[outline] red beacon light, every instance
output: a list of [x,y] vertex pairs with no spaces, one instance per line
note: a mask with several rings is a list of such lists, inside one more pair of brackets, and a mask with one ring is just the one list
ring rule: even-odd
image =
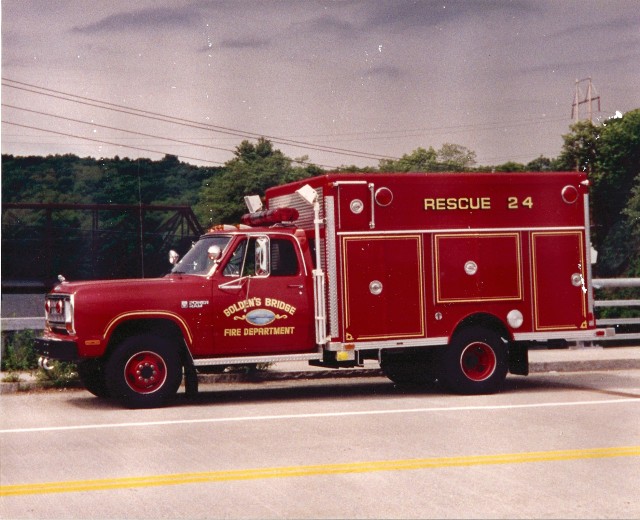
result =
[[261,226],[267,226],[277,224],[293,222],[298,219],[299,215],[298,211],[294,208],[278,208],[271,210],[264,210],[246,214],[241,217],[241,222],[246,225],[254,227]]
[[218,224],[211,226],[208,230],[209,233],[213,232],[226,231],[237,231],[238,227],[234,225],[228,224]]

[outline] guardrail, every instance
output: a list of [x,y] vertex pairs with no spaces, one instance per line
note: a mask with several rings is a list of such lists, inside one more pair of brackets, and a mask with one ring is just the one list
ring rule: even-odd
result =
[[15,317],[11,318],[1,318],[1,331],[16,331],[32,329],[33,330],[44,330],[45,321],[45,317]]
[[[592,282],[594,289],[615,288],[627,288],[640,287],[640,278],[604,278],[600,279],[593,279]],[[640,318],[603,318],[601,319],[596,319],[596,326],[612,326],[616,327],[625,326],[634,326],[640,328]],[[625,300],[594,300],[594,308],[616,307],[614,308],[631,307],[640,307],[640,300],[636,299],[629,299]],[[618,332],[616,329],[616,336],[609,338],[600,338],[604,341],[609,340],[625,340],[640,339],[640,332]]]
[[[21,317],[17,318],[2,318],[1,323],[1,330],[6,331],[15,331],[29,329],[40,330],[44,330],[44,317]],[[640,278],[602,278],[592,280],[593,287],[596,289],[613,288],[623,288],[640,287]],[[637,326],[640,330],[640,318],[605,318],[596,320],[596,326]],[[629,307],[640,307],[640,299],[629,299],[627,300],[595,300],[594,303],[595,308],[616,307],[616,308]],[[640,339],[640,332],[618,333],[612,338],[601,338],[602,341],[615,340]]]

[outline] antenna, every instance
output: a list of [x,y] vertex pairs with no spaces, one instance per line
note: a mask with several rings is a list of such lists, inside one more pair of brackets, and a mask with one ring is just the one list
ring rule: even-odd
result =
[[[580,105],[587,104],[588,102],[587,113],[588,118],[591,123],[593,122],[593,112],[592,107],[594,101],[597,101],[597,111],[601,111],[600,104],[600,96],[596,93],[595,88],[592,83],[592,78],[588,77],[581,80],[575,80],[575,92],[572,107],[572,118],[577,123],[580,119]],[[581,84],[587,82],[586,94],[583,95]]]

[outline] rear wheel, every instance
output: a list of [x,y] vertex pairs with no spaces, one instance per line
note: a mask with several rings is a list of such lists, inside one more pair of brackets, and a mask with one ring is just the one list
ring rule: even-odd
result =
[[508,369],[507,347],[499,334],[491,329],[483,327],[470,327],[454,335],[451,343],[444,353],[441,368],[441,379],[446,386],[455,392],[467,394],[482,394],[493,393],[499,390],[505,380]]
[[126,339],[115,351],[109,359],[106,366],[107,383],[111,396],[117,399],[124,405],[130,408],[151,408],[165,405],[170,397],[176,393],[182,380],[182,367],[179,353],[176,347],[167,339],[152,335],[141,335]]

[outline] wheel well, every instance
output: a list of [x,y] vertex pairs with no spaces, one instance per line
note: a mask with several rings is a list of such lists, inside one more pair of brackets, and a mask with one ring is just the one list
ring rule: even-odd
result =
[[452,335],[452,339],[454,337],[466,328],[478,326],[487,328],[492,330],[499,334],[503,338],[510,342],[513,340],[512,336],[503,322],[494,315],[483,313],[479,313],[467,317],[460,322],[455,329]]
[[516,342],[512,335],[503,322],[493,315],[487,314],[476,314],[466,318],[459,323],[452,336],[453,338],[464,330],[469,327],[478,326],[487,328],[494,331],[502,337],[507,343],[508,369],[511,374],[528,375],[529,371],[528,350],[528,345],[524,342]]
[[183,361],[188,359],[187,348],[182,331],[174,322],[164,319],[139,319],[125,321],[117,326],[110,337],[108,346],[105,355],[106,358],[113,352],[122,341],[128,337],[143,334],[154,334],[173,342],[180,350],[180,355]]

